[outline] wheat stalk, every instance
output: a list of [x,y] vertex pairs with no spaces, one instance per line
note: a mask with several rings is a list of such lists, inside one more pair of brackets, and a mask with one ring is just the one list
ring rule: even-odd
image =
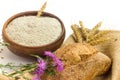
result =
[[47,2],[45,2],[42,6],[40,10],[38,11],[37,16],[38,17],[40,17],[45,8],[46,8]]
[[77,42],[77,40],[75,34],[72,34],[72,36],[75,42]]
[[82,43],[82,37],[79,30],[79,26],[75,24],[73,25],[71,25],[71,27],[76,37],[76,41]]

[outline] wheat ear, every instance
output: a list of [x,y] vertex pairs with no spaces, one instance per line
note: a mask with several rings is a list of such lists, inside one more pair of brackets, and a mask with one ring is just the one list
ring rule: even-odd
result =
[[84,26],[82,21],[79,21],[80,27],[81,25],[81,30],[83,38],[87,39],[88,32],[87,31],[85,27]]
[[75,24],[73,25],[71,25],[71,27],[73,31],[76,38],[76,41],[82,43],[82,37],[79,30],[79,26]]
[[96,32],[100,26],[101,26],[102,22],[100,22],[94,27],[93,28],[89,33],[88,38],[89,39],[91,39]]
[[110,32],[111,31],[103,31],[99,32],[96,34],[90,39],[89,38],[87,42],[89,42],[94,41],[99,39]]
[[46,8],[47,2],[45,2],[42,6],[40,10],[38,11],[37,16],[38,17],[40,17],[45,8]]
[[113,38],[108,37],[106,38],[100,38],[100,39],[89,42],[88,41],[89,44],[95,46],[93,45],[97,45],[104,42],[109,40]]

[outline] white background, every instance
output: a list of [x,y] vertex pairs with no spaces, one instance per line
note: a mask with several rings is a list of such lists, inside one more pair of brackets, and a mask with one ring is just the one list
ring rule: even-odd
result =
[[[47,6],[45,10],[47,12],[49,12],[56,15],[57,16],[62,20],[65,26],[66,30],[66,39],[72,32],[72,31],[70,27],[71,24],[78,23],[79,20],[83,21],[85,25],[87,28],[91,28],[95,25],[100,21],[104,22],[103,23],[100,29],[109,29],[120,30],[120,4],[119,0],[47,0]],[[20,12],[27,11],[39,10],[40,8],[46,0],[0,0],[0,32],[2,32],[2,27],[5,21],[10,17],[15,14]],[[8,49],[4,47],[4,51],[1,53],[0,54],[0,63],[4,63],[11,62],[19,63],[24,62],[24,63],[29,62],[29,60],[22,58],[11,53]],[[1,57],[4,57],[4,59],[1,59]]]

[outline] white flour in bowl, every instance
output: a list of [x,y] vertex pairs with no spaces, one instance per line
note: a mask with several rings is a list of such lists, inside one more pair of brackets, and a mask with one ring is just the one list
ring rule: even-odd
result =
[[17,43],[22,45],[29,46],[36,46],[45,45],[50,43],[56,40],[60,35],[62,31],[61,25],[59,21],[57,19],[49,17],[44,17],[28,16],[23,16],[25,17],[20,17],[15,19],[9,23],[6,29],[6,32],[9,37],[10,38]]

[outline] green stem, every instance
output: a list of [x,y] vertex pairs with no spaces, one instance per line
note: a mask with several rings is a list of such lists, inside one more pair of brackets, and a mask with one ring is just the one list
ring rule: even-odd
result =
[[29,65],[31,64],[24,66],[23,65],[23,69],[21,69],[10,74],[7,75],[9,76],[13,76],[24,72],[27,71],[29,72],[34,70],[36,67],[36,63],[32,63],[34,64]]

